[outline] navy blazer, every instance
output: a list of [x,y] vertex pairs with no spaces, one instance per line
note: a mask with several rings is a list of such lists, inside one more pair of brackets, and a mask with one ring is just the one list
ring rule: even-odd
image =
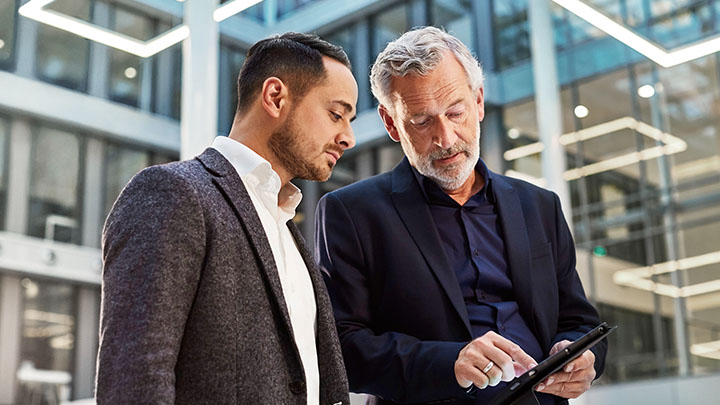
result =
[[[452,399],[467,403],[470,399],[458,385],[454,375],[454,363],[461,348],[472,339],[468,315],[454,270],[450,268],[429,208],[408,162],[405,158],[394,170],[359,182],[325,195],[319,202],[316,218],[316,255],[331,297],[351,391],[375,395],[377,402],[422,402]],[[564,339],[573,340],[600,323],[598,314],[586,297],[575,267],[575,248],[557,196],[551,192],[514,178],[493,174],[493,190],[503,231],[513,288],[520,312],[546,354],[555,343]],[[603,341],[594,348],[597,376],[603,371],[607,344]]]

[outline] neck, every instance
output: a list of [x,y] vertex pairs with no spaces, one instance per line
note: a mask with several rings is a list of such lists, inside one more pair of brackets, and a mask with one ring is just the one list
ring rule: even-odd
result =
[[446,193],[461,206],[465,204],[472,196],[482,189],[485,184],[484,178],[477,173],[477,171],[473,170],[468,178],[458,189],[452,190],[442,190]]
[[280,163],[278,158],[272,151],[268,144],[268,139],[272,134],[272,130],[268,131],[257,130],[260,128],[268,128],[267,123],[253,123],[248,120],[237,120],[234,122],[228,137],[245,145],[270,163],[271,167],[278,175],[281,181],[281,188],[291,181],[293,177]]

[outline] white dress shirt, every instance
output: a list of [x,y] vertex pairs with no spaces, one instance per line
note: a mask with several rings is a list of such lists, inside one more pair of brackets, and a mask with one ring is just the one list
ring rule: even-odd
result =
[[305,372],[308,404],[319,404],[319,374],[316,344],[316,303],[313,288],[308,270],[286,222],[294,217],[296,209],[302,198],[300,190],[290,182],[281,188],[281,179],[266,160],[243,144],[223,136],[218,136],[214,141],[213,145],[235,168],[245,186],[262,223],[271,247],[288,309],[295,340]]

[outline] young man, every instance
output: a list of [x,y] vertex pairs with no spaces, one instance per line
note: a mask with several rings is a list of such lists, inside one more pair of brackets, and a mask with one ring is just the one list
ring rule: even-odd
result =
[[[376,403],[447,401],[451,403],[487,403],[505,383],[600,323],[597,314],[586,298],[576,271],[574,245],[555,193],[491,172],[479,158],[480,121],[485,117],[481,68],[468,49],[456,38],[436,28],[426,27],[405,33],[378,56],[371,73],[372,91],[380,102],[379,112],[389,136],[401,145],[407,157],[393,170],[323,196],[318,206],[316,256],[322,268],[334,308],[351,390],[376,395]],[[603,368],[606,346],[600,343],[539,386],[541,404],[556,404],[583,393]]]
[[99,403],[180,403],[193,404],[246,403],[322,404],[348,403],[348,388],[329,301],[319,272],[292,219],[302,194],[290,181],[293,177],[324,182],[345,150],[355,145],[350,123],[355,113],[357,87],[344,51],[312,35],[289,33],[260,41],[251,48],[238,78],[238,111],[229,137],[217,137],[212,147],[194,159],[146,169],[133,178],[118,199],[107,220],[103,236],[103,276],[101,323],[96,396]]

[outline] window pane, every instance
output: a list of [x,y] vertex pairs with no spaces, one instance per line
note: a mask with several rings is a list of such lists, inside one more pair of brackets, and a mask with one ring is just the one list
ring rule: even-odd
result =
[[[37,53],[36,68],[37,74],[41,79],[76,90],[85,91],[87,87],[89,41],[73,34],[52,27],[45,24],[38,24]],[[90,18],[90,0],[65,0],[51,3],[49,9],[86,21]]]
[[445,28],[445,30],[460,39],[471,51],[476,52],[472,15],[471,4],[470,0],[434,0],[431,6],[432,25]]
[[494,42],[494,47],[496,55],[496,61],[498,68],[508,67],[519,62],[530,58],[530,44],[528,22],[528,5],[527,0],[496,0],[493,4],[493,24],[495,33]]
[[40,127],[33,137],[33,143],[32,172],[30,180],[30,203],[28,229],[28,235],[43,238],[47,237],[58,241],[79,243],[79,213],[80,205],[78,199],[80,184],[80,140],[76,135],[56,129]]
[[218,94],[219,102],[219,106],[218,113],[219,121],[218,132],[224,134],[228,134],[232,125],[237,105],[237,80],[239,72],[245,60],[246,51],[227,46],[221,46],[220,52],[224,54],[220,59],[228,64],[220,69],[221,74],[219,84],[219,90]]
[[11,63],[12,63],[14,51],[14,36],[16,12],[15,13],[16,4],[16,0],[0,0],[0,68],[8,68]]
[[16,403],[56,403],[69,400],[71,386],[75,336],[76,329],[74,308],[76,295],[75,290],[71,285],[25,278],[21,281],[22,289],[22,333],[20,366],[17,374],[19,386],[18,397]]
[[[112,100],[138,107],[142,88],[141,83],[147,73],[143,68],[146,60],[126,52],[110,48],[110,84],[109,95]],[[119,33],[144,41],[151,39],[155,34],[155,25],[153,20],[129,10],[119,7],[113,7],[111,29]]]
[[386,46],[390,42],[398,38],[403,33],[409,29],[407,6],[404,3],[375,15],[373,38],[374,38],[372,51],[374,56],[379,54]]
[[150,164],[149,157],[149,153],[112,144],[108,144],[106,148],[105,193],[104,219],[106,217],[121,191],[133,176],[138,172]]

